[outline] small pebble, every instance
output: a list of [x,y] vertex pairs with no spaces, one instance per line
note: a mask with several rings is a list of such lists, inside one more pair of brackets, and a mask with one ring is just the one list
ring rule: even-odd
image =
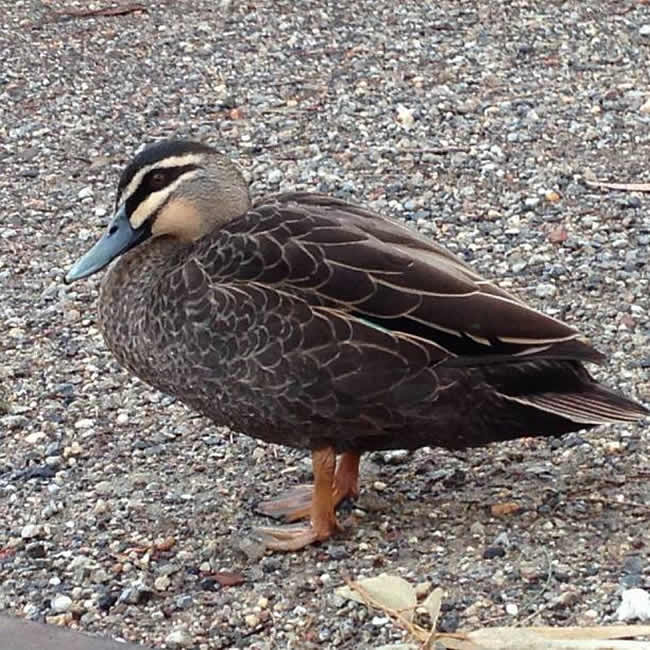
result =
[[25,551],[29,557],[37,559],[46,557],[47,553],[44,544],[40,542],[36,542],[27,545]]
[[576,604],[579,600],[579,593],[574,590],[568,590],[561,594],[550,603],[553,608],[560,609],[571,607]]
[[169,633],[165,639],[165,642],[174,648],[190,648],[193,644],[193,640],[189,632],[185,626],[180,626],[175,628]]
[[249,614],[244,617],[244,619],[246,623],[249,627],[254,628],[258,626],[260,622],[260,621],[259,617],[255,614]]
[[192,596],[186,594],[178,596],[175,600],[175,604],[177,608],[183,610],[187,609],[192,606],[193,602]]
[[30,539],[37,536],[41,534],[42,530],[41,526],[36,524],[26,524],[21,530],[21,537],[24,539]]
[[58,594],[51,600],[51,607],[54,611],[59,612],[65,612],[69,610],[72,605],[72,600],[69,596],[62,594]]
[[490,559],[504,557],[506,553],[505,549],[501,546],[490,546],[486,547],[483,553],[483,559]]
[[416,599],[421,600],[427,596],[430,592],[432,587],[432,583],[427,581],[425,582],[416,583],[415,590]]
[[383,461],[388,464],[401,464],[405,462],[409,459],[411,455],[411,451],[400,449],[395,450],[390,450],[382,452]]
[[266,548],[263,543],[252,538],[244,537],[238,543],[239,548],[246,556],[250,562],[257,562],[262,558],[263,558],[266,552]]
[[281,181],[283,177],[283,173],[280,169],[274,168],[269,171],[266,177],[267,182],[270,184],[277,184]]
[[535,289],[535,295],[540,298],[549,298],[555,296],[557,290],[555,286],[549,283],[539,283]]
[[470,532],[473,536],[477,537],[481,537],[485,534],[485,529],[482,523],[478,521],[474,521],[470,527]]
[[505,610],[508,615],[513,616],[517,616],[518,614],[518,606],[514,603],[507,603],[505,606]]

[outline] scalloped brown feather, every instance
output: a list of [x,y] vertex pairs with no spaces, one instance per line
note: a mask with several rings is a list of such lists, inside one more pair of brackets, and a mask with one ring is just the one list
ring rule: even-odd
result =
[[120,362],[150,384],[177,397],[216,422],[265,440],[301,448],[335,447],[338,451],[420,447],[427,444],[459,449],[527,435],[552,435],[612,421],[634,421],[644,416],[645,408],[596,383],[579,362],[602,361],[603,356],[582,340],[574,329],[529,307],[477,273],[446,250],[396,222],[340,200],[315,194],[296,193],[269,197],[194,244],[182,245],[167,236],[150,240],[121,257],[104,279],[100,308],[102,327],[107,343]]

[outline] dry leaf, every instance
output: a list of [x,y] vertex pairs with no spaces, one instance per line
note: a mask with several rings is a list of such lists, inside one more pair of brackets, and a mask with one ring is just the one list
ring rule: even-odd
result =
[[[642,641],[612,641],[611,631],[606,627],[578,628],[526,628],[496,627],[494,628],[484,628],[467,634],[467,639],[476,644],[478,650],[590,650],[647,650],[649,643]],[[648,632],[648,626],[621,626],[615,626],[619,628],[615,635],[632,636],[644,633],[640,628]],[[572,632],[576,636],[567,636],[568,631]],[[458,646],[447,646],[451,648]],[[627,631],[622,628],[627,627]]]
[[[411,638],[420,643],[418,647],[428,650],[434,647],[443,647],[449,650],[649,650],[650,644],[646,641],[618,640],[650,635],[650,625],[624,625],[581,627],[503,627],[483,628],[472,632],[440,633],[435,632],[435,623],[439,614],[442,595],[442,588],[436,588],[421,605],[427,609],[434,624],[430,632],[411,622],[417,600],[414,588],[405,580],[399,577],[384,574],[354,582],[349,581],[348,586],[337,588],[336,593],[346,598],[380,609],[392,616],[409,634]],[[379,650],[410,650],[416,646],[406,643],[382,646]]]
[[444,647],[450,650],[484,650],[482,647],[471,641],[458,635],[453,636],[439,635],[434,639]]
[[650,192],[650,183],[612,183],[595,180],[590,180],[585,177],[585,183],[590,187],[591,187],[629,191]]
[[495,516],[503,516],[512,514],[517,512],[520,510],[520,506],[515,502],[506,502],[504,503],[499,503],[491,505],[491,513]]
[[422,604],[422,606],[428,611],[431,621],[431,626],[429,634],[423,645],[423,650],[431,650],[435,642],[436,632],[441,606],[443,591],[439,586],[430,593]]
[[606,626],[592,626],[582,627],[578,626],[560,627],[541,626],[527,628],[548,638],[571,639],[614,639],[629,638],[637,636],[646,636],[650,635],[650,625],[610,625]]
[[[359,586],[376,604],[401,613],[405,620],[412,621],[417,602],[415,590],[408,582],[401,577],[382,574],[381,575],[356,581],[351,583],[352,587]],[[362,594],[346,585],[337,589],[336,593],[342,597],[362,603],[366,602]]]
[[432,629],[436,628],[438,616],[439,616],[441,606],[443,591],[440,587],[435,588],[421,604],[428,612],[431,619]]

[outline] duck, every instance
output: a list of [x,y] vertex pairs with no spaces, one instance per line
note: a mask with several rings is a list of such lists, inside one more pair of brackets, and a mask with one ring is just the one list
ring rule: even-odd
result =
[[205,143],[171,138],[144,146],[125,167],[118,182],[114,213],[104,234],[65,274],[66,284],[92,275],[111,264],[100,285],[98,322],[107,346],[119,364],[151,386],[175,398],[214,423],[267,442],[310,452],[314,485],[300,486],[258,505],[259,512],[292,523],[258,529],[269,550],[295,551],[329,539],[341,530],[335,511],[340,503],[359,495],[359,463],[364,452],[431,447],[458,450],[530,436],[555,436],[604,424],[634,422],[648,416],[647,407],[596,381],[585,366],[606,360],[575,328],[532,307],[480,274],[443,246],[393,218],[326,194],[298,191],[252,199],[243,173],[230,159]]

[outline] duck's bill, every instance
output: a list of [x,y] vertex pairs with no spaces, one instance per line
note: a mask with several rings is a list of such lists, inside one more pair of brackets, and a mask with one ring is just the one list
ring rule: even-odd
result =
[[66,274],[64,280],[66,284],[89,276],[99,271],[110,263],[114,259],[134,246],[147,236],[146,228],[133,229],[123,206],[114,216],[104,234],[94,246],[78,260]]

